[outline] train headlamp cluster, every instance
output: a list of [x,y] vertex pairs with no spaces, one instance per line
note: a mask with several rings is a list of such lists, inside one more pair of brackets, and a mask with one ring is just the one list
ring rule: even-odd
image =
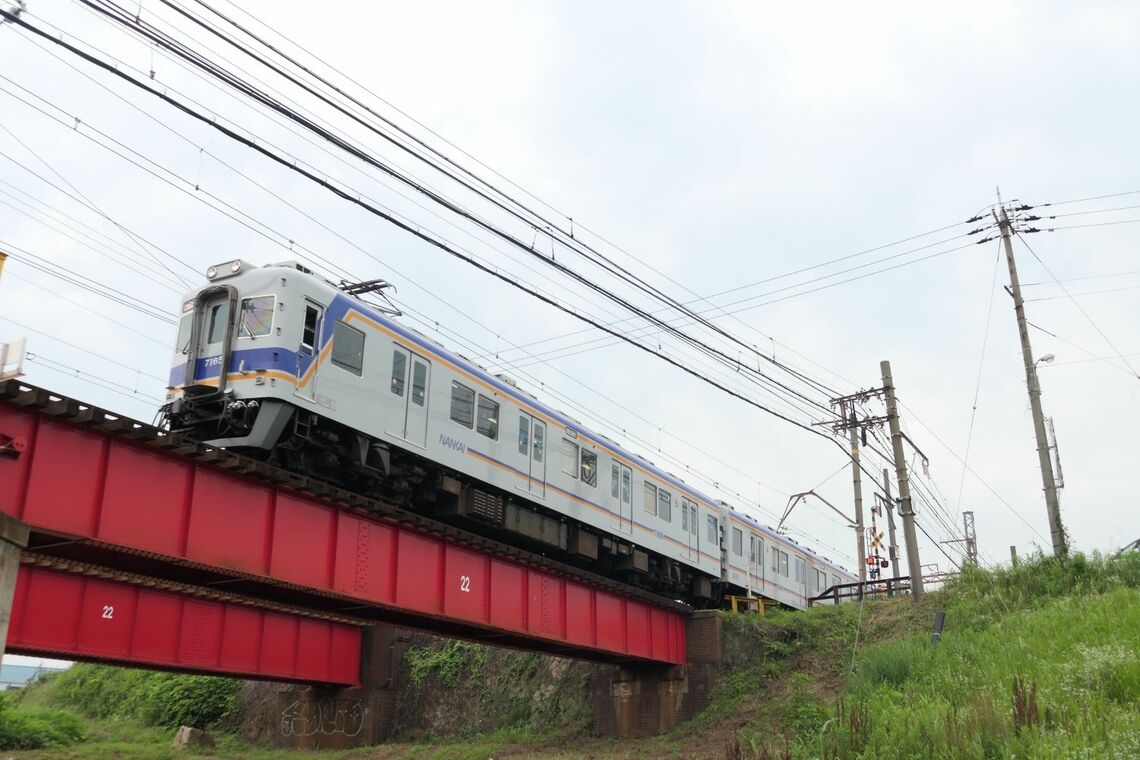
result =
[[208,280],[214,280],[219,278],[219,276],[224,277],[239,274],[244,266],[242,260],[233,260],[235,261],[210,266],[206,271],[206,276]]

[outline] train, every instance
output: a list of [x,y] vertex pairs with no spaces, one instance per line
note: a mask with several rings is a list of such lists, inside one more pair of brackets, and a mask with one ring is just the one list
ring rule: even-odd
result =
[[400,322],[398,313],[368,296],[372,283],[332,283],[296,261],[256,266],[240,259],[208,267],[205,285],[184,296],[161,423],[173,431],[423,513],[698,607],[720,606],[729,597],[759,598],[801,609],[829,587],[857,580],[847,569],[769,528],[542,401],[506,374],[495,374]]

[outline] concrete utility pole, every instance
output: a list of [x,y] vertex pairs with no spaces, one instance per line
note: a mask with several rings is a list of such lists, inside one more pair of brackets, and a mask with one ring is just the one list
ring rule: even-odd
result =
[[889,472],[887,468],[883,468],[883,482],[886,500],[887,517],[888,521],[889,541],[888,552],[893,571],[892,575],[896,579],[900,577],[900,565],[898,555],[898,549],[894,516],[894,503],[891,496]]
[[978,555],[976,539],[975,522],[975,516],[973,511],[964,511],[962,514],[963,521],[965,549],[967,558],[973,565],[978,566]]
[[916,599],[921,598],[924,592],[922,572],[915,529],[914,515],[906,466],[906,461],[897,409],[897,405],[889,361],[883,360],[880,364],[890,432],[892,440],[894,457],[900,497],[899,512],[902,518],[911,583],[912,596]]
[[855,516],[858,548],[859,580],[864,583],[867,579],[867,567],[866,560],[867,556],[861,483],[859,436],[859,431],[853,410],[848,417],[848,408],[845,402],[841,407],[841,413],[850,425],[849,431],[850,437]]
[[1010,278],[1010,291],[1014,301],[1016,318],[1021,344],[1038,453],[1054,554],[1060,556],[1067,553],[1067,544],[1060,516],[1059,502],[1040,397],[1040,389],[1035,362],[1032,354],[1025,313],[1011,240],[1011,223],[1003,206],[997,219],[1006,255]]

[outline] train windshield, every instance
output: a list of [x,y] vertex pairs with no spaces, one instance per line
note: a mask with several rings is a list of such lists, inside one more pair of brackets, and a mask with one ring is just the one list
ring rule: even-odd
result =
[[243,299],[241,306],[241,314],[239,332],[239,337],[255,337],[269,335],[271,331],[274,310],[275,296],[267,295]]

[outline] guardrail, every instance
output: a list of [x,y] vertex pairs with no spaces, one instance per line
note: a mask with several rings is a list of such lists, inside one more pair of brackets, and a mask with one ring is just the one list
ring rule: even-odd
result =
[[[830,587],[822,593],[808,599],[808,607],[829,602],[835,604],[848,600],[882,596],[891,597],[900,594],[910,594],[911,580],[909,576],[895,578],[893,577],[837,585]],[[957,576],[957,572],[939,572],[923,576],[924,583],[929,584],[940,583]]]

